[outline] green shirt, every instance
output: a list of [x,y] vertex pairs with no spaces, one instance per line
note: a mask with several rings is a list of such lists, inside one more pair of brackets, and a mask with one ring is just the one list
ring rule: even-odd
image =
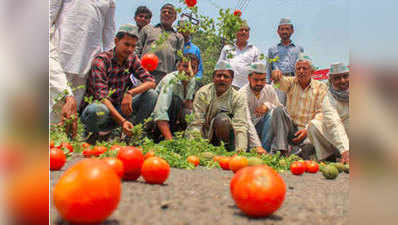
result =
[[182,35],[178,33],[173,29],[165,30],[161,24],[158,24],[155,26],[148,24],[140,30],[140,35],[139,40],[137,44],[136,52],[140,58],[145,54],[152,51],[151,47],[160,37],[163,32],[168,33],[168,38],[159,49],[159,46],[154,53],[159,59],[159,63],[155,71],[166,73],[170,73],[176,70],[177,56],[177,51],[179,50],[183,51],[184,43],[184,39]]
[[158,96],[157,102],[154,109],[153,114],[154,121],[162,120],[169,121],[168,110],[171,104],[172,99],[173,95],[177,96],[183,101],[188,100],[192,100],[195,92],[196,80],[194,77],[189,82],[186,87],[186,95],[184,95],[184,87],[181,81],[180,82],[177,78],[178,71],[175,71],[166,75],[159,83],[155,90],[157,92]]
[[247,145],[247,121],[246,106],[244,103],[244,97],[231,87],[221,96],[217,97],[215,87],[213,83],[211,83],[199,89],[197,92],[193,102],[193,111],[195,118],[189,125],[187,129],[188,130],[188,134],[196,131],[201,133],[203,137],[210,139],[212,136],[212,127],[210,127],[212,120],[221,110],[232,115],[231,121],[235,137],[235,149],[238,150],[246,151]]

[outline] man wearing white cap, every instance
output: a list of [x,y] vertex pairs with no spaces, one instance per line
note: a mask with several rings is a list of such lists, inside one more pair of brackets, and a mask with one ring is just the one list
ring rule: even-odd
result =
[[286,108],[278,107],[273,110],[271,121],[272,134],[275,139],[275,144],[274,149],[286,153],[288,149],[288,144],[300,147],[302,151],[299,155],[307,160],[313,152],[312,140],[308,138],[308,133],[315,124],[320,124],[334,134],[333,138],[330,140],[337,148],[342,155],[341,162],[348,162],[348,154],[343,152],[348,152],[349,147],[348,143],[348,139],[344,132],[344,128],[336,111],[329,102],[327,94],[328,90],[325,84],[312,78],[313,67],[311,58],[306,55],[300,54],[296,64],[295,77],[288,77],[274,71],[272,74],[272,78],[279,89],[285,92],[287,97]]
[[[268,53],[269,65],[268,70],[267,83],[271,82],[270,79],[272,71],[277,71],[285,76],[294,76],[295,72],[295,64],[299,54],[300,53],[304,52],[303,48],[297,45],[291,40],[291,36],[294,32],[294,27],[292,21],[288,18],[282,18],[279,23],[277,32],[281,39],[281,42],[278,44],[269,48]],[[277,92],[282,103],[285,105],[286,97],[283,93]]]
[[272,110],[281,104],[278,99],[274,88],[270,85],[266,83],[266,65],[260,62],[250,64],[248,79],[249,83],[243,86],[239,91],[245,98],[245,102],[247,105],[249,142],[249,146],[255,148],[258,153],[265,153],[265,150],[269,151],[270,149],[269,131],[270,127],[270,121]]
[[228,61],[232,66],[234,70],[235,74],[232,84],[235,88],[240,88],[247,83],[248,67],[249,69],[250,64],[259,60],[260,53],[258,49],[253,44],[249,44],[248,40],[250,36],[250,28],[246,22],[243,22],[241,27],[236,34],[236,43],[233,45],[225,45],[222,50],[220,54],[219,61],[221,60]]
[[231,87],[231,84],[234,77],[234,72],[231,65],[225,61],[221,61],[216,64],[213,75],[213,82],[200,88],[197,92],[193,102],[193,107],[194,119],[189,125],[187,129],[187,136],[194,137],[195,133],[199,133],[203,137],[209,139],[212,144],[217,145],[222,141],[226,144],[226,148],[230,151],[235,150],[239,152],[247,150],[247,110],[243,96]]
[[[330,104],[337,112],[340,120],[344,126],[344,129],[329,129],[322,123],[316,122],[309,127],[308,134],[309,138],[314,145],[318,159],[330,161],[334,161],[340,154],[344,155],[348,155],[349,151],[339,151],[338,146],[343,144],[338,142],[347,141],[349,140],[345,138],[338,140],[334,140],[335,137],[346,136],[348,137],[349,125],[349,68],[342,63],[335,63],[331,65],[329,72],[328,90],[328,97]],[[335,115],[332,111],[330,114]],[[323,117],[327,119],[327,115]],[[348,146],[348,143],[344,144]],[[348,159],[348,156],[344,157]]]

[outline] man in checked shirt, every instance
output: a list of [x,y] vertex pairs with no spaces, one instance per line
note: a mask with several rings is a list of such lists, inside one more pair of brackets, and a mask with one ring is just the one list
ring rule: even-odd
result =
[[[140,61],[135,53],[135,49],[138,39],[138,28],[130,24],[126,24],[121,26],[115,38],[115,48],[98,54],[93,60],[90,72],[87,81],[85,94],[79,109],[81,120],[84,125],[87,132],[93,132],[87,142],[95,143],[99,136],[103,136],[119,125],[122,129],[123,133],[131,137],[133,125],[143,122],[152,112],[156,101],[156,94],[153,89],[156,85],[153,76],[146,71],[142,66]],[[132,76],[138,79],[143,83],[135,87],[131,81]],[[91,98],[99,101],[90,104],[86,101]]]
[[[272,74],[272,79],[279,89],[286,93],[287,99],[286,104],[286,108],[279,106],[273,110],[271,121],[271,133],[274,137],[275,143],[273,150],[280,151],[285,155],[288,149],[288,145],[297,146],[303,150],[298,154],[304,159],[309,159],[314,152],[313,141],[320,135],[313,135],[310,139],[308,134],[309,130],[314,130],[315,124],[320,124],[332,134],[329,141],[337,149],[341,156],[340,162],[349,163],[349,141],[340,118],[336,110],[331,105],[327,94],[328,90],[325,84],[311,78],[313,67],[311,58],[306,55],[300,54],[296,63],[295,73],[295,77],[284,76],[274,70]],[[319,161],[325,158],[318,158]]]

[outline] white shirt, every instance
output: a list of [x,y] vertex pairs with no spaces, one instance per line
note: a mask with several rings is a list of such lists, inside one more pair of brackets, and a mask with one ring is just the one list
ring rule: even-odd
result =
[[54,26],[55,32],[53,38],[55,38],[55,45],[58,49],[61,65],[66,73],[79,74],[82,78],[89,70],[91,65],[91,61],[96,54],[113,48],[114,44],[114,39],[116,27],[114,22],[115,6],[114,0],[50,0],[50,26]]
[[261,142],[256,131],[255,126],[259,121],[263,117],[255,113],[255,109],[264,104],[268,109],[268,113],[273,109],[281,105],[278,99],[275,89],[270,85],[266,84],[260,93],[259,97],[257,98],[251,89],[249,83],[242,87],[239,91],[244,97],[245,101],[247,104],[247,114],[249,142],[250,147],[254,147],[261,146]]
[[232,85],[236,86],[240,88],[244,85],[248,83],[247,76],[249,72],[248,71],[250,64],[259,61],[260,52],[254,45],[248,44],[244,49],[240,50],[235,44],[234,46],[230,45],[225,45],[222,50],[218,61],[223,60],[228,61],[231,65],[234,71],[234,77]]

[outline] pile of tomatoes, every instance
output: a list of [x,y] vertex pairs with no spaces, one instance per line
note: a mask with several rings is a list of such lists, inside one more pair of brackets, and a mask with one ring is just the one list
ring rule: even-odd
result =
[[317,173],[319,170],[319,164],[314,161],[307,160],[305,161],[296,161],[292,163],[291,162],[290,169],[291,173],[295,175],[300,175],[304,173],[304,172],[311,173]]
[[[105,220],[117,207],[120,200],[121,186],[121,180],[137,180],[141,175],[147,184],[163,184],[168,178],[170,171],[170,166],[164,159],[157,157],[153,151],[147,152],[144,157],[141,149],[133,146],[119,146],[115,145],[109,148],[102,146],[91,146],[86,143],[82,143],[83,155],[88,158],[81,160],[66,170],[58,181],[54,188],[53,193],[54,204],[62,217],[69,222],[79,224],[97,224]],[[51,170],[60,170],[65,163],[66,158],[63,147],[59,148],[52,145],[50,149],[50,158]],[[116,157],[112,157],[96,158],[108,151],[117,151]],[[85,196],[83,199],[79,196]]]

